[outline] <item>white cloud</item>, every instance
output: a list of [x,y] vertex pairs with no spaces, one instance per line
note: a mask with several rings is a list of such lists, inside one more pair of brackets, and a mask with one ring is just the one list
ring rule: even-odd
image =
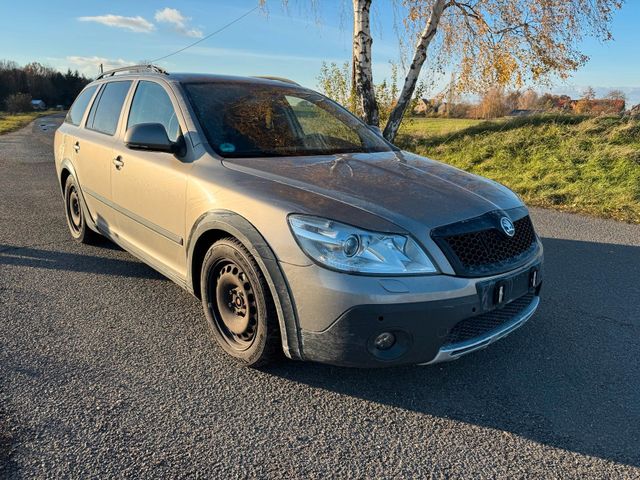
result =
[[204,35],[201,29],[193,28],[192,29],[188,29],[185,33],[187,36],[197,38],[202,38]]
[[155,21],[162,22],[171,23],[177,26],[185,28],[188,19],[178,10],[169,7],[159,10],[155,14]]
[[128,17],[110,14],[105,15],[95,16],[87,16],[79,17],[78,20],[84,22],[94,22],[113,27],[128,29],[137,32],[148,33],[154,30],[155,26],[150,22],[140,16],[132,17]]
[[188,24],[191,19],[183,15],[179,10],[167,7],[163,9],[155,12],[155,20],[160,23],[167,23],[172,24],[175,30],[180,33],[187,36],[197,38],[203,38],[203,32],[196,28],[190,28]]
[[91,77],[96,76],[99,72],[99,67],[102,63],[104,71],[120,67],[134,64],[136,62],[129,61],[122,59],[110,59],[103,57],[93,56],[89,57],[81,56],[67,56],[64,62],[59,62],[66,64],[63,68],[70,68],[73,70],[77,69],[80,72]]

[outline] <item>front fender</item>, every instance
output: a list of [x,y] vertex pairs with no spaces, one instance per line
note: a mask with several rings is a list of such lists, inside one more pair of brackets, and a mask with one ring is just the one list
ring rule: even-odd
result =
[[[293,302],[288,285],[273,251],[259,232],[247,219],[233,212],[225,210],[217,210],[207,212],[199,217],[192,228],[187,240],[188,272],[187,283],[194,293],[198,294],[196,286],[199,282],[199,272],[194,272],[194,253],[199,240],[209,232],[216,231],[225,233],[236,238],[247,248],[258,264],[268,284],[277,311],[282,339],[283,349],[287,357],[294,359],[303,359],[301,348],[300,330]],[[193,276],[198,275],[197,281]]]

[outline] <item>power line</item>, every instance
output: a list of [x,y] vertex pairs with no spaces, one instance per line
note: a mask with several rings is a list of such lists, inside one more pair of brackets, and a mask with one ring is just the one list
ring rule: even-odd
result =
[[150,61],[149,63],[155,63],[159,61],[184,51],[204,41],[221,32],[249,15],[261,7],[258,5],[230,22],[226,24],[217,30],[194,42],[182,48],[164,56],[155,59]]

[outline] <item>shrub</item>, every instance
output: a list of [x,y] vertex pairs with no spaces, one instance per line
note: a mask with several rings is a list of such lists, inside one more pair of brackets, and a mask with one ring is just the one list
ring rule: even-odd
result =
[[32,100],[31,95],[23,93],[17,93],[11,95],[7,97],[6,104],[6,108],[8,112],[13,114],[32,110],[31,100]]

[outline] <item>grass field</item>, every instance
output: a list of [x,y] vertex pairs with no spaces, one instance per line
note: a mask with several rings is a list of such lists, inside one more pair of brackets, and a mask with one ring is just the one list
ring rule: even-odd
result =
[[640,120],[614,117],[537,116],[491,122],[485,121],[445,119],[420,119],[404,126],[396,142],[400,147],[453,165],[468,171],[491,178],[510,187],[520,195],[527,204],[590,214],[640,224]]
[[400,130],[400,135],[409,135],[423,137],[429,137],[443,135],[456,132],[467,128],[476,126],[485,122],[484,120],[466,119],[433,118],[415,117],[409,117],[404,120]]
[[52,111],[36,111],[17,114],[9,114],[5,112],[0,112],[0,134],[7,133],[21,128],[40,116],[47,115],[56,112]]

